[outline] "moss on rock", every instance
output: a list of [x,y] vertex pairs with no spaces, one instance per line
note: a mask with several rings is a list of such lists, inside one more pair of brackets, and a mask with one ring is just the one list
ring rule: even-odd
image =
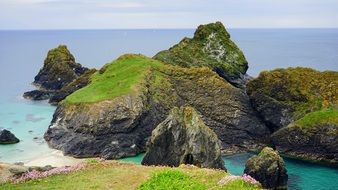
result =
[[242,79],[248,69],[248,65],[243,53],[230,38],[230,36],[221,22],[217,22],[204,25],[200,25],[196,30],[193,38],[185,38],[168,50],[161,51],[154,56],[155,59],[160,60],[166,63],[186,67],[203,67],[201,66],[209,67],[230,82],[238,86],[244,85],[237,79]]
[[244,173],[248,174],[257,180],[261,183],[263,188],[270,189],[287,189],[287,183],[288,177],[287,172],[284,161],[280,156],[278,152],[269,147],[265,147],[257,156],[254,156],[247,160],[245,167]]
[[215,132],[205,125],[199,114],[198,114],[194,108],[188,106],[179,108],[176,107],[171,110],[167,118],[154,129],[148,145],[147,151],[142,161],[142,164],[147,165],[159,165],[178,166],[182,164],[190,164],[206,168],[213,168],[226,170],[221,155],[221,147],[220,142]]
[[262,116],[265,121],[270,124],[273,131],[275,131],[280,128],[286,126],[293,121],[300,119],[308,113],[331,107],[337,107],[338,103],[338,72],[330,71],[321,72],[308,68],[297,67],[297,68],[278,69],[263,72],[255,79],[249,82],[247,86],[247,92],[255,108]]

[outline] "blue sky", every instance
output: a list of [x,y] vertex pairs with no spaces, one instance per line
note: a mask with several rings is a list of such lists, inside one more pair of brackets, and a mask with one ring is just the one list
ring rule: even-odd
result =
[[0,0],[0,29],[99,29],[122,28],[195,28],[198,24],[217,21],[221,21],[229,28],[316,28],[338,27],[338,0],[166,0],[141,0],[137,1],[125,0],[18,0]]

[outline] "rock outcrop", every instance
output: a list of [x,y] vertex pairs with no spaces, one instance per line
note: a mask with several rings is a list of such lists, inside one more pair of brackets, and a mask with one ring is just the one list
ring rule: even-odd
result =
[[321,72],[308,68],[299,68],[278,69],[271,71],[261,73],[259,77],[249,82],[247,86],[247,91],[253,106],[258,112],[267,125],[274,134],[272,136],[272,142],[280,152],[291,156],[314,161],[324,161],[333,164],[337,164],[338,156],[337,128],[338,124],[337,118],[338,118],[337,110],[338,106],[338,72],[330,71]]
[[281,128],[286,126],[292,122],[301,118],[306,114],[326,107],[337,106],[338,104],[338,72],[330,71],[321,72],[308,68],[304,68],[296,67],[298,68],[278,69],[263,72],[255,79],[249,82],[247,86],[247,92],[254,107],[259,113],[272,132],[276,131]]
[[4,129],[0,131],[0,144],[14,144],[19,142],[20,140],[13,134],[9,131],[5,129]]
[[89,84],[90,80],[90,78],[96,71],[96,69],[92,69],[88,70],[79,77],[56,92],[50,97],[49,102],[51,104],[55,105],[57,104],[64,99],[69,95],[77,90],[82,88]]
[[208,68],[184,68],[173,66],[139,55],[125,55],[107,65],[92,75],[90,84],[68,96],[57,108],[50,126],[44,137],[51,147],[62,150],[66,154],[79,157],[101,156],[105,158],[118,158],[126,156],[132,156],[145,151],[147,139],[155,127],[166,118],[168,112],[174,107],[180,107],[186,105],[192,105],[201,115],[202,119],[218,136],[221,141],[221,147],[223,151],[232,151],[245,150],[259,147],[260,143],[265,143],[266,139],[270,134],[265,125],[256,117],[256,113],[252,110],[249,100],[244,92],[228,83]]
[[169,64],[178,65],[182,67],[198,67],[205,66],[210,68],[232,84],[238,87],[244,87],[247,81],[250,77],[245,74],[248,68],[248,64],[243,53],[230,38],[230,34],[226,30],[221,22],[217,22],[204,25],[200,25],[195,32],[193,38],[185,38],[168,50],[161,51],[154,56],[153,58]]
[[49,51],[45,60],[44,59],[44,64],[35,78],[33,84],[38,87],[38,90],[35,90],[24,93],[23,97],[35,100],[40,100],[49,99],[59,91],[65,86],[69,84],[79,77],[85,73],[88,69],[75,62],[75,58],[69,51],[65,45],[61,45]]
[[203,121],[193,107],[184,107],[178,108],[174,107],[170,112],[167,118],[153,130],[146,153],[142,161],[142,165],[160,165],[173,166],[177,167],[182,164],[190,164],[205,168],[221,169],[226,170],[221,155],[221,149],[220,142],[217,136],[209,127],[205,125]]
[[272,135],[272,142],[281,153],[287,154],[293,157],[314,161],[327,163],[331,165],[338,165],[338,109],[331,108],[320,111],[313,112],[298,120],[279,130]]
[[273,150],[272,148],[266,147],[256,156],[251,157],[247,162],[245,168],[244,173],[249,175],[254,178],[261,183],[262,187],[266,189],[287,189],[287,183],[288,177],[286,168],[283,159],[279,156],[278,152]]

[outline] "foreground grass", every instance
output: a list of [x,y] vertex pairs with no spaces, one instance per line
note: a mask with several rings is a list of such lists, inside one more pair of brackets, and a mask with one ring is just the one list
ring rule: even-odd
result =
[[13,190],[18,189],[22,190],[40,189],[38,190],[51,189],[65,190],[74,189],[79,189],[83,190],[90,189],[115,189],[119,190],[130,189],[140,189],[144,190],[153,189],[211,189],[209,188],[216,189],[259,189],[257,187],[240,180],[233,181],[226,185],[222,186],[218,186],[217,183],[224,177],[228,175],[226,172],[218,170],[204,169],[193,167],[185,166],[177,168],[161,167],[150,167],[124,163],[113,161],[107,161],[105,162],[89,164],[87,168],[82,170],[66,174],[62,174],[16,184],[8,183],[0,185],[0,189]]

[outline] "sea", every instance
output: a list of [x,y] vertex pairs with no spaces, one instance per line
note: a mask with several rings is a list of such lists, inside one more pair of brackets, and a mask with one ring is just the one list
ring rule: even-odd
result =
[[[19,144],[9,145],[0,145],[0,162],[27,162],[40,156],[52,152],[42,137],[52,118],[55,108],[44,101],[36,102],[23,99],[21,94],[34,88],[31,83],[41,67],[49,49],[54,48],[61,44],[66,44],[75,57],[76,61],[89,68],[98,68],[126,53],[140,53],[150,57],[162,50],[170,48],[184,37],[193,37],[194,29],[153,29],[133,30],[21,30],[12,30],[0,31],[0,129],[9,129],[21,140]],[[328,70],[338,71],[338,29],[229,29],[230,37],[243,51],[249,63],[248,74],[254,77],[258,76],[260,72],[277,68],[296,67],[310,67],[321,71]],[[289,177],[288,186],[290,190],[331,190],[338,189],[338,169],[302,161],[285,158],[286,165]],[[246,153],[227,156],[223,158],[230,173],[239,175],[243,173],[245,162],[252,154]],[[139,164],[143,155],[143,154],[134,157],[123,159]]]

